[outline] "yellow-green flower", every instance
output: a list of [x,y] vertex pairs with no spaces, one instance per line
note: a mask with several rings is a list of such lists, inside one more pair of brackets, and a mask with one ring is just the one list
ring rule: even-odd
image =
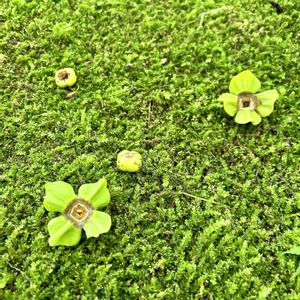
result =
[[46,194],[44,200],[44,205],[47,210],[51,212],[61,212],[62,215],[51,220],[48,224],[48,230],[50,234],[49,242],[50,246],[59,246],[57,245],[71,246],[75,245],[80,241],[82,228],[84,229],[88,238],[93,237],[97,237],[102,233],[108,232],[111,226],[111,218],[107,213],[95,210],[104,207],[108,205],[110,201],[110,194],[107,188],[107,181],[103,178],[97,182],[82,185],[79,189],[77,197],[71,185],[62,181],[50,182],[45,184]]
[[269,115],[273,112],[274,108],[274,102],[278,99],[279,95],[276,90],[269,90],[261,93],[255,94],[261,87],[261,83],[255,76],[252,72],[247,70],[233,77],[230,83],[229,88],[230,93],[225,93],[220,96],[219,100],[223,102],[224,106],[224,111],[231,116],[235,116],[235,122],[239,124],[245,124],[250,122],[254,125],[261,123],[261,118]]

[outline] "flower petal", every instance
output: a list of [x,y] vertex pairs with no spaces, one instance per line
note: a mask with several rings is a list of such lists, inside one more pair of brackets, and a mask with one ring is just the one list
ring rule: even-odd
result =
[[50,182],[45,184],[46,194],[44,200],[44,205],[47,210],[53,212],[62,212],[66,208],[69,203],[77,197],[71,185],[65,182],[61,181],[57,181],[55,182]]
[[265,117],[271,114],[274,110],[274,104],[264,104],[259,106],[258,106],[256,110],[259,113],[261,117]]
[[93,211],[92,215],[87,222],[83,227],[86,233],[87,237],[87,238],[94,237],[98,237],[101,233],[105,233],[108,232],[111,226],[111,218],[107,213],[98,211]]
[[235,122],[239,124],[245,124],[252,121],[251,111],[249,110],[241,110],[239,111],[238,111],[235,117]]
[[259,81],[251,71],[247,70],[248,71],[244,71],[233,77],[230,83],[229,88],[231,94],[237,95],[243,92],[250,92],[255,93],[260,89],[261,85],[260,81]]
[[251,116],[252,120],[253,121],[251,121],[253,125],[258,125],[261,121],[262,120],[260,115],[255,111],[250,111]]
[[108,205],[110,201],[110,194],[108,189],[107,188],[107,182],[105,178],[104,178],[95,183],[91,183],[82,185],[79,189],[79,197],[88,201],[92,204],[94,208],[99,208],[104,207]]
[[290,249],[289,250],[284,252],[286,254],[293,254],[300,255],[300,247],[299,246],[295,246],[297,247],[294,247]]
[[233,116],[236,114],[238,106],[238,100],[236,95],[234,95],[227,93],[223,93],[218,99],[218,100],[223,102],[224,106],[224,109],[228,115]]
[[273,103],[278,99],[279,95],[277,91],[278,90],[270,90],[263,92],[256,95],[259,101],[263,103],[266,102],[271,102]]
[[258,98],[260,104],[257,107],[257,112],[263,117],[265,117],[269,115],[273,112],[274,108],[274,104],[277,99],[278,99],[279,95],[277,91],[275,90],[270,90],[257,94],[257,98]]
[[75,245],[80,241],[81,235],[81,229],[76,227],[73,223],[68,220],[63,216],[61,216],[51,220],[48,224],[48,230],[50,234],[49,243],[50,246],[59,246],[57,245],[71,246]]

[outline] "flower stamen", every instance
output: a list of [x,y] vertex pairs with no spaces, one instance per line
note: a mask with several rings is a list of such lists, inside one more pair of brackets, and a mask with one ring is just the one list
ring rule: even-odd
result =
[[78,199],[73,200],[66,209],[65,208],[64,214],[70,221],[78,227],[82,228],[83,226],[87,221],[91,215],[93,211],[93,209],[90,203],[83,199],[78,198]]
[[255,111],[258,104],[258,100],[256,95],[254,93],[248,92],[245,92],[238,94],[238,110],[248,110]]

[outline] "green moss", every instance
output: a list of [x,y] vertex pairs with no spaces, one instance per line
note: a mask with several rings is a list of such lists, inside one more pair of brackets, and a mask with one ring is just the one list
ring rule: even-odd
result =
[[[300,279],[292,277],[299,263],[298,258],[282,252],[300,244],[299,203],[299,70],[300,53],[299,34],[300,5],[295,0],[282,0],[284,11],[281,15],[266,1],[207,1],[7,1],[2,14],[1,65],[3,71],[1,113],[4,126],[0,133],[2,146],[0,187],[2,192],[0,231],[0,284],[0,298],[7,299],[101,299],[265,299],[300,299]],[[111,203],[106,210],[112,217],[112,230],[96,239],[83,239],[77,247],[52,249],[48,244],[47,224],[56,214],[46,212],[43,207],[45,181],[66,180],[76,189],[85,182],[94,182],[103,177],[107,178],[111,194]],[[252,70],[264,85],[264,90],[275,88],[285,92],[276,103],[274,112],[257,127],[235,125],[216,98],[227,91],[230,77],[246,69]],[[139,173],[129,174],[118,171],[115,166],[116,154],[123,149],[134,149],[143,155],[143,169]],[[60,90],[54,82],[55,71],[65,67],[75,68],[78,79],[76,95],[68,101],[64,97],[74,89]],[[197,199],[182,192],[203,198]]]

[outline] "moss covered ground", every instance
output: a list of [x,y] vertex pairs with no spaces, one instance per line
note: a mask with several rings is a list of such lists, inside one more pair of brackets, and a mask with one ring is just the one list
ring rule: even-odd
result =
[[[0,298],[7,299],[300,299],[300,280],[295,273],[299,264],[299,257],[282,253],[290,248],[300,245],[299,141],[300,103],[299,67],[300,63],[300,2],[295,0],[279,0],[284,12],[277,11],[268,1],[240,0],[123,1],[119,0],[45,1],[5,0],[1,5],[1,126],[1,145],[0,272]],[[49,247],[47,222],[59,214],[47,212],[43,207],[44,183],[63,179],[73,185],[76,191],[83,183],[94,182],[103,177],[107,178],[112,200],[106,210],[112,217],[112,229],[98,238],[83,239],[76,247]],[[248,68],[262,81],[262,90],[277,88],[281,95],[275,106],[275,111],[258,126],[235,124],[233,118],[227,115],[217,97],[227,91],[231,77]],[[143,171],[133,174],[116,170],[116,155],[123,149],[139,151],[144,157]],[[54,72],[64,67],[74,67],[79,79],[75,87],[67,90],[58,88],[54,81]],[[77,93],[70,99],[65,98],[68,93],[77,89]]]

